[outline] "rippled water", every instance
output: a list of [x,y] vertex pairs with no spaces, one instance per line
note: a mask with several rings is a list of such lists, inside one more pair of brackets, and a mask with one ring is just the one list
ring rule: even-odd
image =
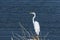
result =
[[[49,31],[48,37],[46,37],[46,40],[48,39],[53,40],[60,40],[60,1],[58,0],[0,0],[0,40],[12,40],[10,39],[12,35],[12,32],[17,33],[21,35],[22,35],[21,31],[22,33],[21,29],[22,30],[19,24],[19,23],[23,23],[22,24],[26,29],[27,30],[30,32],[31,32],[35,35],[37,33],[34,32],[32,20],[33,15],[28,14],[33,11],[36,12],[37,16],[35,20],[36,20],[40,23],[41,27],[41,31],[40,35],[43,36],[45,36]],[[26,34],[27,34],[27,33],[26,32]],[[42,37],[42,39],[43,39],[43,38]]]

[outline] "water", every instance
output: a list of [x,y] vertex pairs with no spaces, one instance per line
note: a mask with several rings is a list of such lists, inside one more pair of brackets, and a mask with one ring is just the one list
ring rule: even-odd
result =
[[[46,40],[49,40],[47,39],[52,40],[59,40],[60,38],[60,1],[58,0],[17,0],[19,1],[15,0],[0,0],[0,40],[10,40],[12,33],[11,34],[12,31],[22,35],[21,33],[21,29],[19,25],[19,22],[21,22],[28,31],[30,31],[35,35],[34,29],[33,28],[33,24],[31,19],[33,16],[34,15],[30,15],[29,12],[33,11],[37,13],[37,16],[35,20],[39,21],[39,22],[41,26],[41,31],[40,35],[43,36],[45,36],[49,31],[50,33],[48,35],[48,37],[46,37]],[[50,31],[51,31],[52,32],[50,32]],[[42,38],[43,40],[43,37]]]

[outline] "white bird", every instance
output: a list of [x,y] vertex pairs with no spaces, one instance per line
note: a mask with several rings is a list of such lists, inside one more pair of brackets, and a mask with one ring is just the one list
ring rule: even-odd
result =
[[29,13],[34,15],[34,17],[32,19],[35,31],[37,35],[39,35],[40,29],[40,27],[39,22],[34,20],[36,16],[36,13],[34,12]]

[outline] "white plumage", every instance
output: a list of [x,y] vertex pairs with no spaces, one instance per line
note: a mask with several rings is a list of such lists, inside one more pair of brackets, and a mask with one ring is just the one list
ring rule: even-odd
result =
[[32,19],[35,31],[37,35],[39,35],[40,29],[40,27],[39,22],[34,20],[36,16],[35,12],[34,12],[29,13],[34,15],[34,17]]
[[40,30],[40,26],[38,22],[36,20],[34,23],[34,28],[37,35],[39,35]]

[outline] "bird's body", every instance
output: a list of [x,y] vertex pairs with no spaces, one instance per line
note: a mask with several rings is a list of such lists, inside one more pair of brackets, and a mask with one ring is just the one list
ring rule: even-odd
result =
[[36,16],[35,12],[30,13],[34,15],[34,17],[32,19],[35,31],[37,35],[39,35],[40,29],[40,27],[39,22],[34,20]]
[[39,35],[40,29],[40,27],[39,22],[35,21],[34,24],[34,28],[37,35]]

